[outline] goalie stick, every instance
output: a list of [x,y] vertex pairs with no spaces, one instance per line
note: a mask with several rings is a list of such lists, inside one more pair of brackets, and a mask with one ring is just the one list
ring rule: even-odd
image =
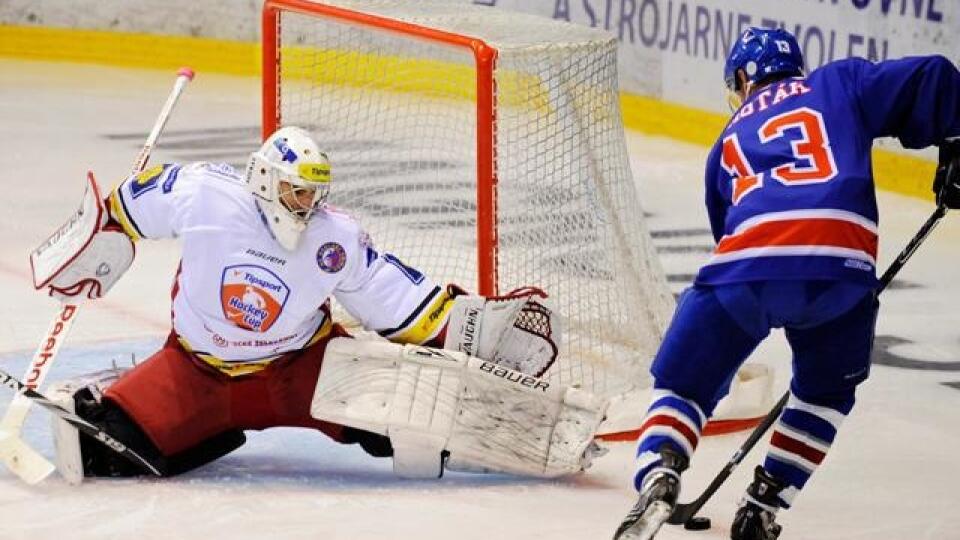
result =
[[[789,397],[789,391],[787,391],[739,448],[698,498],[688,503],[678,503],[666,523],[675,525],[683,524],[690,529],[702,529],[710,527],[707,518],[696,517],[696,513],[700,510],[732,473],[756,444],[777,420],[785,407]],[[879,295],[890,283],[947,213],[947,206],[940,204],[881,277],[876,294]]]
[[[47,477],[55,468],[52,463],[25,443],[19,436],[30,404],[29,400],[15,396],[0,424],[0,457],[10,470],[27,483],[33,485]],[[77,309],[76,305],[64,304],[55,316],[34,354],[24,377],[27,388],[36,389],[41,384],[53,360],[59,352],[60,346],[73,324]]]
[[153,463],[129,448],[100,428],[90,423],[73,413],[61,407],[42,394],[30,388],[25,384],[4,371],[0,369],[0,384],[8,387],[15,391],[18,395],[30,400],[49,410],[84,433],[118,453],[146,471],[157,476],[162,476],[160,469]]
[[[21,437],[22,428],[32,401],[19,393],[12,401],[0,423],[0,459],[9,469],[26,483],[33,485],[47,477],[55,468],[51,462],[25,443]],[[45,336],[35,352],[23,378],[28,389],[35,390],[42,383],[74,322],[80,305],[66,302],[55,315]],[[194,73],[189,67],[179,68],[174,86],[165,103],[134,163],[131,173],[136,174],[144,169],[177,101],[188,83],[193,79]]]

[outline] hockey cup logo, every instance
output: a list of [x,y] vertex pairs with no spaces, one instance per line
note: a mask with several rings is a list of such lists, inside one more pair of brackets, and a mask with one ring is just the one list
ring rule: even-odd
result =
[[223,273],[221,288],[221,300],[224,316],[235,325],[245,329],[257,332],[267,332],[280,315],[289,295],[289,288],[276,274],[264,268],[251,265],[239,265],[226,268]]
[[320,269],[328,273],[336,273],[344,268],[346,261],[346,254],[344,248],[339,244],[335,242],[329,242],[324,244],[318,249],[317,256],[317,263]]

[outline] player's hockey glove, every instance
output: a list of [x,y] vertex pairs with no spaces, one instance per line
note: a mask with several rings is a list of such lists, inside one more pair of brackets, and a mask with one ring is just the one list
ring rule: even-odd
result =
[[936,171],[933,189],[938,205],[943,205],[950,209],[960,209],[960,137],[945,140],[940,146],[938,167]]

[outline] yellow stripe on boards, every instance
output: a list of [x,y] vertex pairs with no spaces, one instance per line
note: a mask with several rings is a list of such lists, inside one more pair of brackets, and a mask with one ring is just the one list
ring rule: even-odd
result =
[[621,94],[624,127],[652,135],[664,136],[687,142],[711,147],[729,120],[728,116],[663,101],[650,97],[628,94]]
[[932,186],[936,165],[934,161],[888,151],[874,149],[872,155],[875,181],[878,188],[930,201],[934,200]]
[[102,64],[125,67],[171,69],[187,65],[199,72],[214,72],[238,75],[260,75],[260,48],[258,43],[179,36],[46,27],[0,25],[0,56],[15,57],[20,59]]
[[[189,65],[198,71],[255,76],[260,74],[260,46],[256,43],[192,37],[30,26],[0,25],[0,55],[25,59],[104,64],[127,67],[168,69]],[[349,86],[372,85],[377,88],[457,99],[473,99],[475,94],[471,66],[461,65],[451,71],[451,64],[426,60],[401,64],[399,60],[388,58],[360,58],[359,54],[340,56],[339,65],[345,70],[338,76],[340,83]],[[667,137],[710,147],[728,121],[728,116],[643,96],[621,93],[621,105],[625,127],[647,134]],[[931,161],[885,150],[873,150],[874,177],[879,188],[928,200],[934,199],[930,187],[935,164]],[[501,91],[512,85],[519,89],[509,93],[521,97],[506,105],[518,105],[520,100],[526,100],[525,106],[540,109],[546,106],[541,84],[535,77],[513,73],[500,81]],[[372,82],[370,73],[358,68],[366,65],[382,75],[384,68],[402,68],[398,77]],[[287,76],[304,81],[316,80],[317,73],[294,72]],[[317,54],[302,47],[285,47],[284,51],[291,54]]]
[[[280,79],[305,84],[317,84],[367,89],[422,96],[431,99],[475,102],[477,88],[476,71],[473,59],[465,50],[459,61],[450,59],[442,60],[365,53],[347,50],[296,45],[281,47],[282,66]],[[501,67],[496,72],[497,98],[500,106],[513,107],[543,111],[549,111],[550,93],[555,91],[548,83],[535,74]]]

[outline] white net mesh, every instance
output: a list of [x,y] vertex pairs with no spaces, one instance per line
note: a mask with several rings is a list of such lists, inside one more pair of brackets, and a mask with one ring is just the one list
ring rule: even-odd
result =
[[[630,172],[618,101],[615,40],[606,33],[532,16],[442,2],[344,1],[327,3],[476,38],[496,49],[495,165],[497,173],[497,283],[500,293],[529,284],[548,291],[565,320],[560,359],[547,376],[560,383],[577,385],[606,396],[648,384],[647,369],[674,305],[643,222],[643,213]],[[435,279],[477,290],[477,75],[472,51],[379,28],[312,15],[282,13],[280,22],[279,113],[283,125],[300,125],[310,130],[330,155],[335,176],[330,200],[358,218],[378,245]]]

